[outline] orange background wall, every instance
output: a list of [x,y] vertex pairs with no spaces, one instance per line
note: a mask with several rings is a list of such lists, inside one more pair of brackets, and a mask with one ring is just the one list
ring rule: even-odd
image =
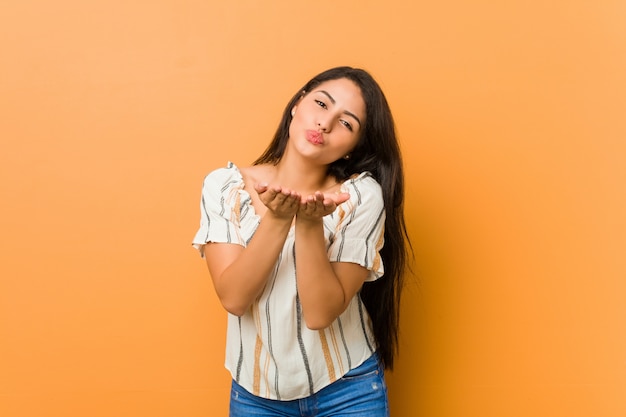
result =
[[392,416],[471,417],[521,416],[614,417],[626,415],[626,28],[626,3],[620,0],[512,1],[227,1],[164,0],[138,1],[20,0],[0,5],[0,414],[4,417],[145,417],[226,415],[229,377],[222,365],[226,316],[215,298],[205,265],[189,245],[199,221],[199,193],[204,174],[230,160],[245,166],[265,147],[291,94],[310,76],[333,65],[346,64],[367,68],[379,79],[392,105],[406,160],[408,221],[416,253],[418,279],[410,278],[403,307],[402,350],[395,372],[388,374]]

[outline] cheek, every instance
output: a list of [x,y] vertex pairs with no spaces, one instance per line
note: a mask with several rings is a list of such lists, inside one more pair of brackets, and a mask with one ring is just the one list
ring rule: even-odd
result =
[[298,124],[297,115],[293,117],[289,125],[288,131],[289,133],[289,137],[291,137],[292,136],[294,131]]
[[356,135],[352,133],[351,133],[347,139],[346,142],[346,148],[350,151],[352,151],[357,145],[360,139],[360,137],[357,133]]

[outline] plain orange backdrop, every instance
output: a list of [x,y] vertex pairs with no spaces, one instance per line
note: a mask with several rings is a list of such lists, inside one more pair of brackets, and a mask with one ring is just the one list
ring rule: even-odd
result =
[[164,0],[138,1],[20,0],[0,5],[0,415],[4,417],[175,417],[225,416],[230,379],[223,367],[226,316],[215,297],[206,266],[189,244],[199,222],[199,195],[203,175],[229,161],[248,165],[268,144],[284,105],[298,87],[314,74],[334,65],[351,65],[366,68],[379,80],[392,106],[406,162],[408,224],[416,254],[416,276],[409,276],[403,306],[401,356],[388,378],[392,416],[469,417],[620,417],[626,415],[626,5],[620,0],[521,1],[262,1]]

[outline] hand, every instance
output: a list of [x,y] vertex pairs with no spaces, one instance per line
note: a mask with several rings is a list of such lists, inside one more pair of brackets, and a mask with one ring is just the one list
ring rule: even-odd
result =
[[325,216],[334,212],[338,205],[348,200],[350,196],[348,193],[334,193],[324,194],[318,190],[317,192],[304,198],[300,202],[300,206],[297,215],[298,219],[303,220],[318,220]]
[[264,182],[259,184],[255,185],[255,189],[261,201],[273,215],[279,218],[291,219],[295,215],[299,208],[301,198],[300,194],[294,191],[277,186],[270,186]]

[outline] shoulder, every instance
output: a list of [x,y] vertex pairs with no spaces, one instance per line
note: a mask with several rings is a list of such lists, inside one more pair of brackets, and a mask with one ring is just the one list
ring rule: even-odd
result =
[[376,200],[380,199],[382,203],[383,194],[381,186],[372,175],[372,174],[366,171],[362,173],[354,175],[342,184],[342,191],[347,192],[351,194],[351,200],[355,198],[360,199],[366,198],[369,200],[373,199]]
[[247,184],[254,184],[265,181],[273,176],[271,171],[276,168],[272,165],[267,164],[263,164],[259,165],[254,165],[239,169],[243,180]]
[[354,175],[343,183],[341,187],[341,190],[350,194],[350,203],[355,206],[365,205],[374,210],[380,209],[384,206],[383,197],[383,191],[381,186],[372,175],[372,174],[366,171],[359,174]]
[[207,174],[204,179],[204,183],[203,185],[205,190],[207,189],[223,190],[234,186],[238,186],[243,183],[243,178],[240,169],[233,163],[229,161],[226,166],[215,169]]

